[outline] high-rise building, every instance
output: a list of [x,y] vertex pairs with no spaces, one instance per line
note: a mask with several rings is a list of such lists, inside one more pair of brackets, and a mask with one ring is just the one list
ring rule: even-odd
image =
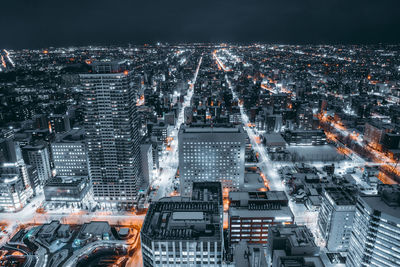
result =
[[244,181],[245,141],[246,135],[242,127],[236,127],[229,125],[209,127],[211,126],[181,126],[179,133],[179,169],[181,185],[181,195],[185,196],[190,195],[191,183],[194,182],[217,181],[222,183],[223,188],[232,191],[237,190],[243,185]]
[[377,195],[363,195],[358,197],[355,216],[350,241],[348,256],[346,262],[346,266],[352,267],[377,266],[383,267],[396,266],[400,266],[400,258],[399,254],[400,248],[400,185],[379,185]]
[[76,129],[61,135],[57,135],[56,141],[51,144],[52,151],[53,155],[54,166],[56,170],[56,176],[88,176],[88,157],[86,148],[84,130],[82,129]]
[[[223,231],[221,207],[222,201],[221,186],[218,182],[218,188],[213,184],[196,186],[195,194],[192,198],[186,197],[171,197],[163,198],[159,201],[151,204],[145,218],[141,232],[141,241],[143,261],[143,266],[147,267],[152,266],[222,266],[223,254],[224,249],[223,240]],[[210,185],[210,190],[204,188]]]
[[95,200],[105,205],[131,207],[136,198],[141,182],[141,170],[139,136],[136,106],[136,91],[133,79],[133,72],[128,70],[125,62],[99,62],[93,64],[92,73],[80,75],[84,96],[85,115],[84,119],[89,159],[89,171],[92,183]]
[[347,251],[349,243],[355,211],[355,204],[356,200],[354,195],[344,189],[337,187],[326,187],[323,191],[323,196],[318,219],[318,225],[322,235],[326,242],[327,249],[332,252],[343,252]]
[[252,243],[268,243],[268,230],[270,226],[278,224],[290,224],[294,222],[294,216],[288,204],[288,199],[284,191],[275,191],[259,192],[261,191],[247,192],[242,191],[238,192],[229,192],[229,236],[232,243],[237,243],[241,241],[246,241]]
[[22,148],[26,156],[26,158],[30,165],[36,168],[37,169],[38,177],[39,180],[41,185],[44,185],[48,179],[50,179],[52,176],[50,164],[50,157],[48,149],[46,145],[44,144],[39,144],[35,145],[28,145]]

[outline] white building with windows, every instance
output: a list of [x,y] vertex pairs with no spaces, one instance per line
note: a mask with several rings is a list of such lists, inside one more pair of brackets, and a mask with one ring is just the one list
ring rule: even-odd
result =
[[318,225],[322,236],[326,242],[326,248],[331,252],[346,252],[348,249],[355,211],[356,195],[351,192],[339,187],[324,187],[322,197],[322,202],[318,217]]
[[50,179],[52,176],[50,164],[50,158],[48,148],[45,144],[39,144],[37,145],[28,145],[24,147],[23,148],[23,149],[27,156],[29,164],[36,168],[38,174],[38,178],[40,185],[44,185],[48,179]]
[[400,266],[400,185],[380,185],[378,188],[378,195],[370,195],[360,196],[357,201],[356,210],[350,241],[348,256],[346,262],[346,266],[353,267],[363,267],[370,266],[389,267]]
[[0,177],[0,212],[4,211],[7,212],[16,212],[20,210],[27,204],[27,200],[32,196],[32,187],[25,187],[23,180],[18,174],[2,174]]
[[246,135],[242,127],[227,125],[223,126],[182,126],[179,132],[179,170],[181,185],[181,195],[186,196],[190,195],[190,192],[193,182],[217,181],[222,183],[222,187],[231,191],[237,191],[244,182],[245,151]]
[[88,157],[84,138],[85,134],[83,129],[75,129],[63,135],[57,136],[57,141],[51,144],[52,151],[54,164],[56,171],[56,176],[88,176]]
[[192,188],[194,193],[192,197],[167,197],[151,204],[147,213],[140,233],[143,262],[143,266],[147,267],[158,266],[222,266],[224,246],[223,235],[222,198],[221,184],[199,183]]
[[127,62],[98,61],[92,64],[92,72],[87,74],[81,74],[80,78],[84,97],[84,120],[89,160],[89,173],[93,187],[94,198],[104,207],[111,208],[132,208],[137,198],[139,187],[142,182],[142,177],[140,157],[140,141],[136,102],[137,85],[134,80],[134,71],[129,71]]

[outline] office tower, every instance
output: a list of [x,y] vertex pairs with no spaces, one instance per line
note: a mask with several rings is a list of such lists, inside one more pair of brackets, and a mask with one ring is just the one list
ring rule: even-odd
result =
[[244,179],[244,167],[245,145],[246,135],[242,127],[236,127],[229,125],[217,126],[212,127],[206,126],[181,126],[178,136],[179,140],[179,167],[181,186],[181,195],[190,195],[191,182],[218,181],[222,183],[223,188],[230,191],[237,190],[243,185]]
[[319,267],[325,266],[319,256],[320,249],[316,244],[313,236],[311,232],[306,226],[288,225],[275,225],[270,227],[268,236],[267,255],[267,266],[272,267],[293,267],[310,266]]
[[141,159],[141,166],[143,178],[143,182],[142,186],[145,187],[152,184],[153,182],[153,166],[154,168],[153,159],[153,153],[152,144],[150,143],[144,143],[140,145]]
[[367,266],[378,266],[383,267],[396,266],[400,266],[400,258],[399,254],[400,248],[400,189],[399,185],[379,185],[377,195],[371,195],[359,196],[357,201],[356,210],[353,226],[353,230],[351,234],[348,256],[346,262],[346,266],[352,267]]
[[250,192],[241,192],[229,192],[229,236],[232,243],[237,243],[241,241],[247,241],[251,243],[267,243],[268,239],[268,230],[271,225],[278,224],[291,224],[294,220],[294,216],[288,204],[288,200],[284,191],[272,191],[262,192],[258,191]]
[[54,166],[56,170],[56,176],[88,176],[88,158],[85,141],[85,135],[83,129],[75,129],[64,134],[60,134],[56,136],[56,141],[51,144],[51,147],[53,155]]
[[38,173],[38,177],[41,185],[44,185],[48,179],[52,177],[50,165],[50,161],[49,152],[47,146],[44,144],[38,144],[36,145],[28,145],[23,147],[23,152],[25,153],[27,160],[29,164],[36,168]]
[[143,266],[147,267],[152,266],[222,266],[222,260],[224,247],[223,243],[222,224],[221,212],[222,196],[221,183],[204,185],[199,184],[192,190],[196,193],[191,198],[187,197],[173,197],[163,198],[159,201],[151,204],[147,213],[141,232],[141,241],[143,261]]
[[85,127],[89,159],[89,171],[93,187],[95,200],[110,207],[118,206],[131,207],[136,197],[141,180],[139,136],[136,109],[136,91],[132,71],[128,71],[125,62],[99,62],[93,64],[92,73],[80,75],[82,87],[84,92],[85,119]]
[[318,218],[318,225],[322,235],[326,242],[326,246],[329,251],[334,252],[347,251],[355,212],[355,202],[356,202],[354,194],[338,187],[327,187],[323,189],[322,202]]

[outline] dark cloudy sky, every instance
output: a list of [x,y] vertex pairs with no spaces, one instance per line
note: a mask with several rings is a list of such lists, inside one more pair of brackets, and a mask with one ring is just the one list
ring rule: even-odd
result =
[[0,0],[0,48],[38,48],[54,46],[101,44],[153,43],[158,41],[179,42],[206,42],[210,41],[245,42],[312,43],[400,43],[400,0],[224,0],[56,0]]

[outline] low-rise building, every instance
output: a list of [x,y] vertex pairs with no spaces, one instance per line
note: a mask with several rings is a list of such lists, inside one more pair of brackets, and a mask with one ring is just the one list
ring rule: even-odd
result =
[[274,191],[260,192],[262,191],[246,192],[229,192],[229,236],[231,243],[236,243],[242,241],[246,241],[254,243],[267,243],[268,239],[268,230],[270,226],[277,224],[290,224],[294,222],[294,216],[288,204],[288,199],[284,191]]

